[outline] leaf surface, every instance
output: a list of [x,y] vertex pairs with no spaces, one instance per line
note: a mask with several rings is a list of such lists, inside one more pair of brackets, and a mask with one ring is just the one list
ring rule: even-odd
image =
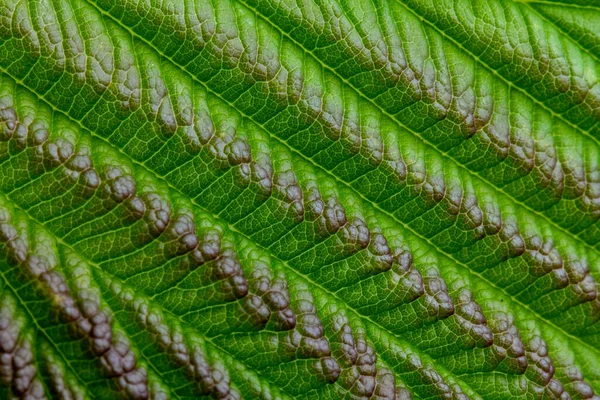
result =
[[598,11],[594,4],[548,2],[385,0],[170,1],[56,0],[27,1],[3,0],[0,8],[0,398],[178,398],[569,399],[599,399],[600,383],[600,221],[600,69]]

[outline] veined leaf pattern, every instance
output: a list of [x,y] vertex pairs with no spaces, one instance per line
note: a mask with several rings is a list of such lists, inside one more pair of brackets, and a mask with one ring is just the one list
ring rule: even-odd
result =
[[600,304],[597,281],[600,274],[600,5],[592,1],[368,0],[166,0],[2,0],[0,10],[0,398],[211,398],[318,399],[600,399]]

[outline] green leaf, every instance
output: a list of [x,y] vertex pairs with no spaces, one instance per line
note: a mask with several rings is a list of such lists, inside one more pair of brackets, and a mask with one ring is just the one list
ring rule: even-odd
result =
[[164,0],[1,0],[0,13],[0,398],[101,399],[125,398],[404,399],[600,399],[600,157],[600,6],[596,1],[416,0]]

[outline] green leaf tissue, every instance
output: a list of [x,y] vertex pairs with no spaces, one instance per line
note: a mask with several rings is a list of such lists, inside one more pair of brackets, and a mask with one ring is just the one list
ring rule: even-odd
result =
[[145,399],[600,400],[600,0],[0,0],[0,399],[92,400]]

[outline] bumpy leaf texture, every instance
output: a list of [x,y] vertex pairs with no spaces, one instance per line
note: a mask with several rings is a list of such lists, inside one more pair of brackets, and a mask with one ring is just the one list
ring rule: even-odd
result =
[[0,0],[0,399],[178,399],[202,397],[236,399],[600,399],[600,7],[600,1],[411,0]]

